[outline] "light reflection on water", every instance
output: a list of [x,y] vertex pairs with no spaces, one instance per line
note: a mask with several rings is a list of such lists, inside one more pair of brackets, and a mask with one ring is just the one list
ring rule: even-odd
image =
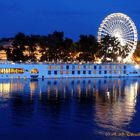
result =
[[[1,120],[0,121],[0,136],[5,133],[11,131],[17,135],[22,135],[20,132],[24,130],[25,132],[30,134],[34,133],[34,140],[37,134],[42,134],[43,138],[48,136],[52,139],[57,139],[58,137],[65,140],[64,134],[61,135],[60,131],[63,132],[71,138],[74,136],[79,139],[92,139],[106,132],[129,132],[136,131],[130,128],[133,123],[134,127],[138,122],[134,121],[137,116],[137,108],[139,88],[140,81],[136,78],[114,78],[104,79],[99,78],[83,79],[55,79],[43,80],[32,81],[28,79],[26,80],[0,80],[0,108],[1,118],[9,120],[7,123]],[[55,133],[56,137],[52,134]],[[3,110],[7,110],[4,113]],[[71,133],[71,137],[69,136]]]

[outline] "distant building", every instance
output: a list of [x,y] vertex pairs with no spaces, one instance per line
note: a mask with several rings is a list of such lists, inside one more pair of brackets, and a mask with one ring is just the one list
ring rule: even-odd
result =
[[13,48],[13,44],[12,46],[13,40],[11,39],[2,39],[4,40],[0,40],[0,60],[7,60],[7,58],[6,51],[3,49],[12,48]]

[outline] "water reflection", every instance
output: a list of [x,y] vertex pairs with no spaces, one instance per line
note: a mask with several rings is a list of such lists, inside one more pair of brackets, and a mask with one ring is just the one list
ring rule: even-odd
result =
[[136,112],[137,99],[139,87],[140,82],[139,79],[129,78],[128,79],[122,78],[110,78],[106,79],[102,78],[89,78],[85,79],[79,78],[81,79],[55,79],[32,81],[28,79],[24,80],[0,80],[0,108],[4,108],[11,111],[7,114],[11,116],[11,125],[18,127],[21,126],[30,126],[31,121],[33,127],[41,128],[42,126],[46,129],[56,128],[59,129],[63,127],[66,129],[68,123],[71,128],[77,130],[80,126],[80,131],[89,133],[89,130],[94,130],[90,133],[97,133],[97,131],[101,132],[110,131],[117,132],[128,131],[127,127],[132,123]]
[[[104,95],[102,95],[101,91],[97,92],[96,95],[96,111],[95,120],[98,125],[99,126],[104,129],[108,131],[118,131],[122,132],[125,131],[124,128],[129,125],[136,111],[137,94],[138,90],[138,82],[137,80],[123,79],[125,80],[115,79],[114,80],[107,83],[108,84],[103,84],[104,86]],[[106,91],[106,89],[109,89],[109,95]]]

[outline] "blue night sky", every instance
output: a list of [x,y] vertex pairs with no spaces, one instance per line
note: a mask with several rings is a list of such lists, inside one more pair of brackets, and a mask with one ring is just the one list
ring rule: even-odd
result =
[[90,34],[97,35],[98,28],[102,20],[109,14],[116,12],[122,12],[126,14],[132,18],[135,23],[139,32],[140,28],[140,0],[0,0],[0,37],[9,37],[13,36],[18,32],[23,32],[26,34],[38,34],[43,35],[51,33],[55,30],[64,31],[66,37],[70,37],[77,40],[80,34]]

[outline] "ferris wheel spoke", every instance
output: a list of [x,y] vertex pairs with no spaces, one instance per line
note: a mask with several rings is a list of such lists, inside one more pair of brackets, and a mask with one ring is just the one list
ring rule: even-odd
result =
[[131,47],[132,49],[134,44],[128,41],[126,43],[129,47],[130,48]]

